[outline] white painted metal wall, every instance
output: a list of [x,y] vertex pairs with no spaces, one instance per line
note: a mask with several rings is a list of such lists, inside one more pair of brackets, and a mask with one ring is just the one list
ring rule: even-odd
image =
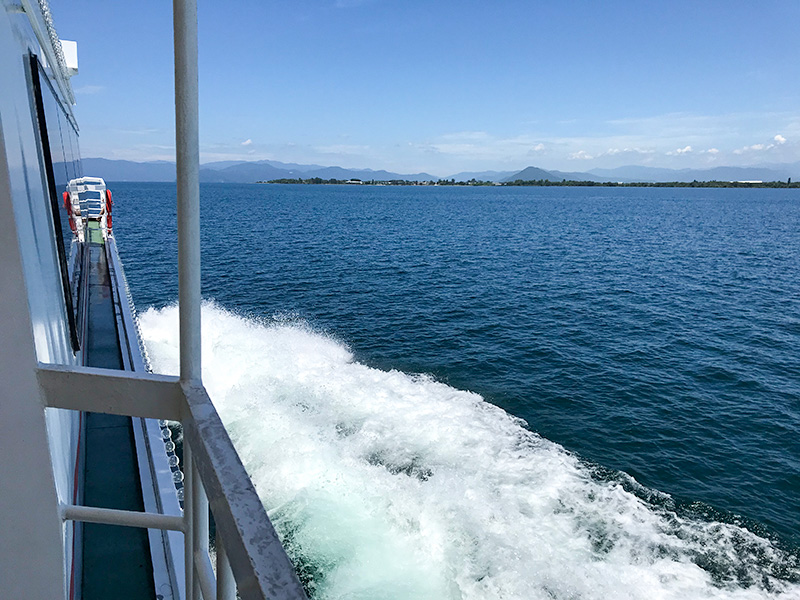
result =
[[38,360],[72,365],[76,360],[71,350],[48,195],[29,89],[26,68],[28,51],[41,52],[27,16],[4,2],[0,14],[0,181],[0,211],[3,226],[0,241],[0,341],[0,516],[3,520],[3,533],[0,537],[0,574],[4,598],[58,598],[64,595],[70,556],[72,527],[62,525],[56,508],[60,499],[71,502],[77,435],[77,414],[65,411],[45,410],[33,370]]

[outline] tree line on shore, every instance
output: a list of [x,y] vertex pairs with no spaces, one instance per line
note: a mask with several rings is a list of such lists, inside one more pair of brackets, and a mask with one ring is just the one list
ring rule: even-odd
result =
[[467,181],[443,180],[420,181],[402,180],[370,180],[364,181],[356,179],[344,180],[314,177],[309,179],[295,178],[284,178],[267,181],[258,181],[257,183],[324,185],[336,185],[351,184],[389,186],[527,186],[554,187],[564,186],[587,187],[676,187],[699,188],[796,188],[800,187],[800,182],[792,182],[791,178],[786,181],[756,182],[731,181],[653,182],[602,182],[569,180],[553,181],[544,179],[534,180],[517,180],[509,182],[496,182],[471,179]]
[[800,183],[789,181],[756,182],[734,181],[702,181],[682,182],[678,181],[668,182],[604,182],[564,180],[559,182],[555,182],[546,180],[528,181],[517,180],[503,183],[504,186],[560,186],[615,187],[677,187],[700,188],[795,188],[800,187]]

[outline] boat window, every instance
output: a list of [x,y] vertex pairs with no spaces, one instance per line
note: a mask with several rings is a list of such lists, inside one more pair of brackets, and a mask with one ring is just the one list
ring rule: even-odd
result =
[[50,205],[61,273],[62,284],[70,338],[73,350],[78,351],[79,345],[67,264],[67,255],[72,239],[72,235],[67,214],[60,201],[62,192],[66,191],[66,187],[71,175],[80,165],[72,150],[77,147],[77,132],[59,103],[56,95],[36,55],[29,54],[29,65],[35,111],[35,124],[38,128],[43,168],[46,174]]

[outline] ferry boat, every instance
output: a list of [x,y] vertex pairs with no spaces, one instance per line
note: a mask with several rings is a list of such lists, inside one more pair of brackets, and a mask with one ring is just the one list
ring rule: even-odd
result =
[[[151,375],[113,231],[112,196],[103,179],[82,173],[70,77],[77,73],[76,44],[58,39],[46,0],[0,0],[0,207],[4,231],[0,243],[0,510],[0,598],[37,599],[157,598],[162,599],[305,598],[305,593],[202,383],[200,365],[200,298],[196,8],[194,0],[174,2],[181,334],[181,377]],[[183,426],[182,458],[171,437],[173,421]],[[215,536],[209,551],[209,514],[214,518]]]

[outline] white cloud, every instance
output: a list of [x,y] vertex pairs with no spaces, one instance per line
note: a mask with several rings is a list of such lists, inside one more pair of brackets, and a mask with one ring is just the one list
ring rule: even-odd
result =
[[691,145],[684,146],[686,147],[676,149],[676,150],[665,153],[669,156],[674,156],[692,153],[693,149]]
[[538,139],[527,135],[521,135],[513,137],[497,137],[482,131],[466,131],[454,133],[445,134],[426,142],[411,145],[425,152],[442,155],[468,161],[498,161],[515,163],[526,160],[526,157],[545,155],[549,152],[549,148]]
[[734,154],[739,155],[752,152],[759,152],[771,149],[775,147],[775,144],[763,144],[759,143],[737,149],[733,151]]
[[[798,152],[792,141],[800,138],[800,118],[783,114],[762,115],[754,114],[698,115],[683,113],[585,124],[580,135],[562,135],[563,127],[556,126],[554,121],[526,125],[519,133],[505,134],[486,129],[471,129],[437,132],[426,138],[411,137],[391,145],[371,145],[369,149],[355,145],[360,141],[332,139],[304,146],[305,157],[295,162],[329,162],[334,154],[338,162],[357,162],[408,172],[419,170],[443,174],[465,170],[495,169],[510,170],[531,165],[547,169],[580,170],[593,166],[612,167],[628,164],[681,167],[711,164],[743,164],[760,159],[769,143],[774,145],[775,158],[787,162]],[[778,140],[774,140],[777,131],[789,140],[779,148],[784,154],[778,157]],[[732,150],[746,145],[750,154],[734,155]],[[758,141],[765,146],[760,153],[748,148]]]
[[[641,146],[657,148],[660,154],[676,158],[687,158],[686,153],[675,150],[690,145],[695,149],[692,155],[700,155],[699,148],[719,148],[718,158],[734,158],[733,149],[738,148],[737,155],[744,159],[751,153],[764,152],[783,145],[782,160],[797,160],[797,150],[790,141],[800,134],[800,118],[795,114],[787,112],[745,112],[714,115],[706,115],[686,113],[673,113],[640,118],[625,118],[606,122],[623,137],[627,137]],[[584,146],[590,152],[596,149]]]
[[248,137],[248,139],[242,142],[241,145],[244,146],[249,146],[253,144],[253,143],[252,139],[249,139]]
[[759,143],[742,147],[732,151],[734,155],[742,155],[757,152],[765,152],[779,147],[787,143],[787,139],[781,134],[777,134],[773,138],[774,143]]

